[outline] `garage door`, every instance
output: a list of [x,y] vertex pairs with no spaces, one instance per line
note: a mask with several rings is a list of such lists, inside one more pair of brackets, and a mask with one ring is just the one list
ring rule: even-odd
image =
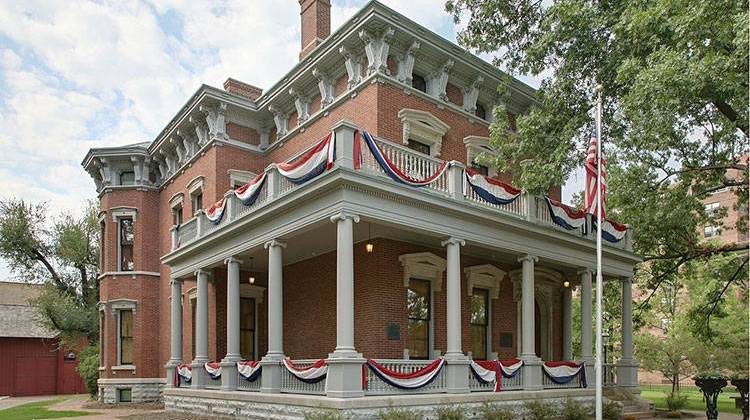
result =
[[14,363],[14,374],[15,384],[14,395],[43,395],[54,394],[56,391],[56,381],[57,357],[53,355],[51,356],[38,356],[34,357],[16,356]]

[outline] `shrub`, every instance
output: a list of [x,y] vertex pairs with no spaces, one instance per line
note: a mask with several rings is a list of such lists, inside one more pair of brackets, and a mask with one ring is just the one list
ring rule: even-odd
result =
[[98,392],[98,386],[97,382],[99,377],[99,343],[94,343],[84,347],[79,356],[79,365],[75,368],[83,380],[85,386],[90,395],[95,398]]
[[462,420],[466,419],[466,415],[464,409],[460,406],[445,406],[436,408],[436,413],[439,420]]
[[545,420],[550,419],[556,417],[556,414],[552,404],[540,401],[531,400],[524,403],[524,407],[528,414],[528,420]]
[[480,418],[484,420],[513,420],[514,416],[513,412],[507,408],[487,403],[484,403],[480,409]]
[[667,407],[669,411],[679,411],[684,408],[687,404],[687,396],[680,395],[680,392],[671,392],[668,394],[666,394],[666,398],[665,400]]
[[562,415],[565,420],[587,420],[591,414],[591,410],[586,406],[578,401],[571,399],[567,399],[563,406],[563,410]]
[[320,411],[316,411],[306,412],[304,415],[305,420],[342,420],[342,416],[338,411],[330,410],[322,410]]
[[400,409],[389,407],[388,409],[379,411],[378,414],[378,420],[420,420],[424,417],[422,415],[413,411],[406,409]]
[[614,401],[606,401],[603,406],[603,416],[602,416],[604,420],[619,420],[622,414],[622,410],[620,404]]

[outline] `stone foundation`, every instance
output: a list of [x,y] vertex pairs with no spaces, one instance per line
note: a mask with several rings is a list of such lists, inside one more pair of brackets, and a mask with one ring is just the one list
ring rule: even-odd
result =
[[165,390],[164,395],[165,408],[169,411],[180,411],[211,416],[223,416],[246,419],[303,419],[305,414],[317,412],[337,412],[345,419],[377,419],[380,412],[392,407],[396,409],[405,409],[422,414],[427,419],[437,419],[436,410],[441,407],[454,407],[459,406],[465,409],[468,419],[480,418],[480,410],[484,403],[506,407],[514,411],[520,419],[524,414],[524,403],[528,400],[544,400],[558,406],[562,405],[568,398],[576,400],[586,405],[593,406],[594,390],[582,389],[534,391],[512,391],[496,393],[488,392],[468,394],[438,394],[378,396],[345,399],[288,394],[266,394],[254,392],[234,392],[179,389],[170,388]]
[[159,401],[161,400],[165,382],[164,378],[134,378],[112,379],[98,379],[98,398],[100,402],[109,404],[120,403],[120,395],[122,390],[130,390],[130,402],[137,403]]

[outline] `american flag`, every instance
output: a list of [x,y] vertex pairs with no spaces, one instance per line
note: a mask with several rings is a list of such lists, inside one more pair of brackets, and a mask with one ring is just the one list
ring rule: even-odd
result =
[[602,193],[601,202],[602,206],[601,217],[605,220],[606,202],[606,190],[607,186],[606,177],[606,161],[603,157],[603,149],[602,147],[601,172],[601,179],[602,183],[601,187],[597,187],[597,146],[598,140],[596,136],[596,132],[592,130],[585,163],[586,176],[585,209],[589,214],[596,215],[597,211],[597,191]]

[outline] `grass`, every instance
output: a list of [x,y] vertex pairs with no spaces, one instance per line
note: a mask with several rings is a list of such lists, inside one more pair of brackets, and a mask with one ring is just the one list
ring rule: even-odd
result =
[[[657,409],[667,409],[666,400],[666,396],[671,390],[671,385],[650,385],[641,387],[641,398],[647,400],[654,402]],[[686,406],[683,410],[699,411],[705,412],[705,405],[702,392],[696,386],[680,386],[680,394],[688,397]],[[740,410],[735,407],[735,401],[729,397],[740,397],[733,386],[728,385],[719,396],[717,401],[719,413],[728,413],[741,414]]]
[[56,399],[33,402],[5,409],[0,411],[0,420],[17,420],[46,419],[70,417],[85,416],[93,414],[93,413],[81,411],[52,411],[47,408],[50,406],[65,401],[64,397],[63,399]]

